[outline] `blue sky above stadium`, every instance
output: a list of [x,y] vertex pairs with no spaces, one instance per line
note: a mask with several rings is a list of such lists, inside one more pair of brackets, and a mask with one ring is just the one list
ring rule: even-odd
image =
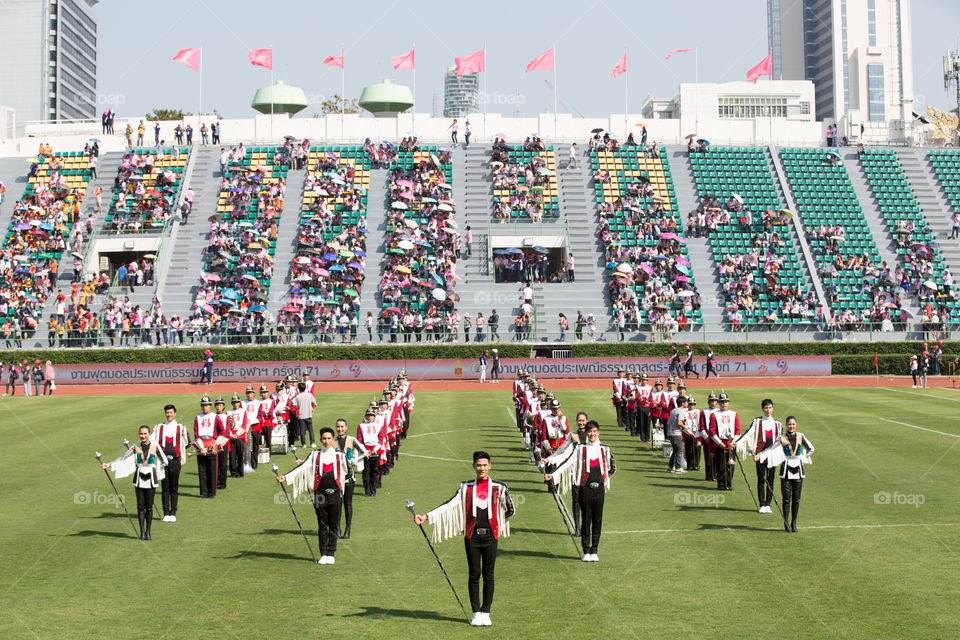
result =
[[[455,57],[486,46],[488,111],[529,116],[553,109],[552,72],[523,72],[526,63],[555,44],[559,98],[574,115],[601,116],[624,110],[624,76],[614,80],[609,72],[627,50],[630,112],[638,112],[646,95],[674,96],[680,82],[694,81],[694,54],[679,54],[665,62],[664,55],[673,48],[699,47],[699,79],[704,82],[743,81],[746,71],[767,54],[766,0],[651,2],[595,1],[503,2],[469,5],[431,0],[393,0],[331,3],[194,0],[170,0],[160,5],[139,0],[103,0],[94,8],[99,24],[99,89],[102,104],[115,104],[119,116],[141,115],[155,106],[197,111],[198,74],[170,60],[178,48],[202,47],[203,111],[217,110],[225,117],[252,117],[250,103],[256,89],[269,83],[270,71],[248,64],[246,50],[265,46],[274,50],[274,77],[303,88],[311,104],[300,117],[318,112],[321,99],[341,92],[341,70],[322,65],[323,58],[345,49],[346,95],[356,98],[363,87],[384,78],[412,86],[412,71],[393,71],[389,60],[416,45],[417,113],[442,111],[442,76]],[[913,23],[915,90],[919,111],[929,104],[945,109],[956,107],[954,95],[943,90],[941,56],[947,48],[958,48],[960,3],[955,0],[913,0]]]

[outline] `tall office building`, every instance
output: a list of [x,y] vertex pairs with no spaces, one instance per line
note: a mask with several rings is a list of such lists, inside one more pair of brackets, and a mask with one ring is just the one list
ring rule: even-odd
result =
[[479,73],[473,73],[457,76],[456,67],[452,67],[447,70],[444,80],[444,104],[443,113],[445,117],[464,117],[479,110]]
[[913,84],[910,0],[768,0],[768,33],[770,49],[773,55],[773,75],[775,79],[812,81],[816,89],[816,112],[819,119],[838,122],[844,135],[858,135],[861,123],[867,133],[895,138],[909,126],[913,105]]
[[99,0],[3,0],[0,4],[0,104],[13,108],[19,129],[28,120],[63,120],[95,118],[97,114],[97,24],[91,9]]

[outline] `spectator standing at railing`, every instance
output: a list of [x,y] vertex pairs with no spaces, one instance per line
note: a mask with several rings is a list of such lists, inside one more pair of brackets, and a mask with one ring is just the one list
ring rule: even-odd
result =
[[193,145],[193,129],[191,124],[188,124],[185,129],[186,139],[186,145]]
[[569,322],[567,318],[564,313],[558,313],[558,323],[560,335],[559,342],[565,342],[566,331],[569,329]]
[[468,224],[466,227],[465,243],[466,241],[466,254],[468,258],[472,256],[472,248],[473,236],[471,228]]
[[568,256],[566,268],[567,274],[567,278],[568,282],[575,282],[575,261],[574,256],[571,252]]
[[201,128],[201,145],[205,145],[209,144],[209,130],[206,123],[202,123]]
[[498,332],[499,316],[494,308],[488,318],[487,323],[489,327],[490,336],[489,337],[491,342],[500,342],[500,337]]
[[458,122],[456,118],[454,118],[450,126],[448,127],[451,131],[451,139],[454,146],[458,144],[457,134],[458,130]]
[[143,145],[145,130],[145,125],[143,120],[140,120],[137,129],[137,146],[141,146]]

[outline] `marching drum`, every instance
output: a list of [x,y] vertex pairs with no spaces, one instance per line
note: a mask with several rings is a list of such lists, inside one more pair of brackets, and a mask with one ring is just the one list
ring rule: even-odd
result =
[[271,453],[270,448],[264,445],[260,445],[258,453],[258,464],[269,464],[271,457]]
[[286,454],[288,451],[288,436],[286,424],[279,424],[273,428],[271,439],[271,453],[277,453]]

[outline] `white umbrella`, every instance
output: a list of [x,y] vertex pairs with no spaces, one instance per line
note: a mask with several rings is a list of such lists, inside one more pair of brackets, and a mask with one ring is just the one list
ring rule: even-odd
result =
[[933,290],[938,290],[938,285],[932,281],[930,280],[926,280],[928,281],[923,282],[923,286],[924,286]]
[[617,271],[628,273],[633,273],[633,268],[630,264],[626,263],[620,263],[616,268]]
[[407,240],[402,240],[396,245],[400,248],[406,250],[411,250],[415,247],[414,243]]
[[690,297],[694,295],[694,292],[689,290],[684,290],[677,293],[677,296],[683,298]]
[[407,227],[413,229],[418,227],[418,225],[416,221],[409,219],[405,219],[404,222]]
[[736,193],[732,193],[732,198],[737,202],[742,205],[743,203],[743,197]]

